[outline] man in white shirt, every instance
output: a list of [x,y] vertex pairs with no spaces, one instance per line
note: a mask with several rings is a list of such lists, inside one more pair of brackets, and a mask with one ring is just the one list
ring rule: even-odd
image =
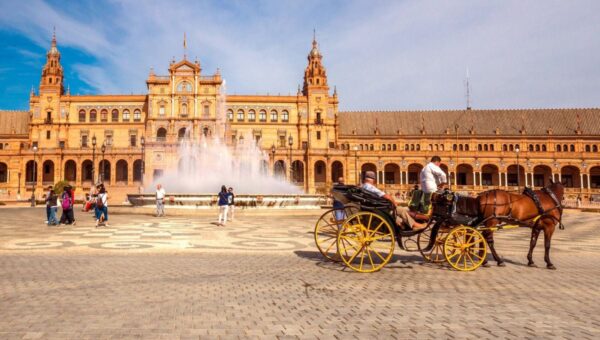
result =
[[398,207],[394,199],[389,195],[379,189],[375,186],[376,176],[375,172],[371,171],[365,171],[362,187],[364,190],[374,194],[381,198],[384,198],[390,201],[396,208],[396,223],[399,225],[405,224],[414,230],[418,230],[423,229],[427,226],[427,223],[419,223],[414,220],[409,214],[409,209],[405,207]]
[[156,195],[156,216],[158,217],[162,216],[164,217],[165,216],[164,209],[164,199],[166,194],[164,189],[161,184],[157,184]]
[[429,194],[435,192],[439,189],[443,187],[447,182],[447,178],[445,172],[440,168],[441,160],[440,156],[433,156],[430,161],[422,170],[420,174],[421,189],[424,193]]

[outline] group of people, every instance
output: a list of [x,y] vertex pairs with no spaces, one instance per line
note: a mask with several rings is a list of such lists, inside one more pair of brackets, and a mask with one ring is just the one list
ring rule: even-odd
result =
[[[75,220],[73,208],[74,200],[74,189],[70,186],[65,186],[60,197],[52,186],[50,186],[46,189],[48,190],[45,196],[46,214],[47,219],[46,222],[48,226],[57,226],[62,224],[75,225]],[[62,209],[62,214],[59,220],[58,218],[58,211],[59,205]]]
[[100,183],[87,195],[85,204],[84,211],[88,211],[93,210],[93,214],[95,218],[96,222],[96,227],[103,225],[107,227],[109,226],[108,221],[108,193],[103,183]]
[[[363,176],[362,189],[375,195],[381,198],[384,198],[390,201],[396,209],[396,223],[399,225],[404,225],[416,231],[427,227],[427,223],[418,223],[409,213],[409,208],[398,206],[392,196],[377,188],[376,185],[377,177],[375,171],[366,171]],[[447,185],[447,178],[445,172],[440,168],[441,160],[440,156],[433,156],[430,161],[422,170],[420,174],[421,190],[426,194],[431,194],[443,188]],[[336,207],[334,201],[334,209]],[[341,207],[343,208],[343,203]]]
[[225,185],[222,185],[221,190],[218,194],[218,200],[219,212],[217,225],[224,226],[229,218],[230,222],[234,220],[235,200],[235,195],[232,187],[227,188]]

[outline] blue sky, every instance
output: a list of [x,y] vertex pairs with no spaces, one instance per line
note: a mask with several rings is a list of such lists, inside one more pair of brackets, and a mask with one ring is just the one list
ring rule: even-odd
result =
[[465,108],[465,73],[469,69],[473,108],[600,107],[600,26],[597,22],[600,1],[316,1],[312,0],[264,1],[48,1],[36,0],[22,1],[0,0],[0,109],[27,109],[30,87],[38,87],[40,74],[55,25],[66,79],[72,93],[145,93],[145,80],[151,67],[159,74],[166,74],[171,58],[181,59],[183,54],[182,39],[186,31],[189,59],[199,58],[204,74],[213,74],[219,67],[227,83],[227,92],[242,94],[270,93],[293,94],[301,83],[314,27],[317,34],[331,86],[337,85],[341,110],[456,109]]

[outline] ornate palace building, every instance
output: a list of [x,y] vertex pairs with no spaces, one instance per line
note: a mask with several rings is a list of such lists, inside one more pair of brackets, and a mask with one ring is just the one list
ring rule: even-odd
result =
[[357,183],[361,171],[374,170],[385,190],[396,194],[408,191],[419,181],[418,173],[432,155],[439,155],[455,189],[466,192],[474,192],[492,188],[540,187],[551,179],[563,181],[571,197],[581,195],[584,199],[600,192],[600,109],[447,110],[441,111],[386,111],[348,112],[338,111],[338,93],[329,87],[327,74],[317,42],[313,40],[302,85],[296,95],[229,95],[223,103],[222,78],[218,70],[212,75],[204,74],[199,61],[180,60],[170,62],[167,75],[156,75],[152,70],[147,79],[147,93],[136,95],[72,95],[65,89],[60,53],[54,36],[41,75],[39,90],[31,92],[29,111],[0,111],[0,199],[28,198],[36,186],[36,196],[41,197],[43,187],[64,179],[72,183],[80,194],[87,191],[93,183],[102,180],[109,186],[111,193],[124,199],[126,192],[138,192],[142,186],[148,186],[176,160],[178,143],[183,138],[219,135],[233,148],[251,137],[269,154],[268,172],[284,177],[311,193],[323,193],[342,175],[348,183]]

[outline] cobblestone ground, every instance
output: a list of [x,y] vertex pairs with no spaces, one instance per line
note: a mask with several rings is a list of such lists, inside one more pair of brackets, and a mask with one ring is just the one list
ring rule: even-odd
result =
[[244,216],[224,227],[214,225],[210,217],[176,217],[159,219],[138,215],[111,215],[111,228],[94,228],[92,218],[79,212],[77,226],[49,228],[43,225],[44,211],[40,209],[0,209],[0,339],[96,339],[133,338],[137,339],[272,338],[541,338],[600,339],[600,214],[568,213],[565,217],[566,229],[555,232],[552,257],[558,271],[543,270],[543,240],[534,255],[540,268],[525,267],[529,234],[527,230],[510,230],[497,234],[497,248],[508,262],[506,267],[483,268],[467,273],[453,271],[444,266],[424,264],[418,255],[397,250],[393,263],[374,274],[359,274],[345,270],[339,265],[322,261],[313,244],[312,228],[317,216]]

